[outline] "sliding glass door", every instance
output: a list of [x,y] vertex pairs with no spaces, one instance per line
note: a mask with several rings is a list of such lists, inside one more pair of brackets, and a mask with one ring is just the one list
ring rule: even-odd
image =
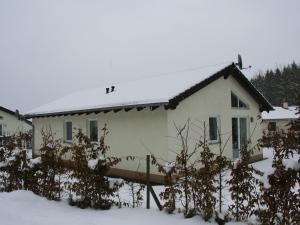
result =
[[247,142],[247,118],[241,117],[236,117],[232,118],[232,136],[233,154],[233,158],[238,158],[239,156],[240,149],[246,146]]

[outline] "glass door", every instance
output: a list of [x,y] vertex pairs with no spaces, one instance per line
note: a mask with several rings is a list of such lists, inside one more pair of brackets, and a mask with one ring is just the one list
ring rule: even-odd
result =
[[246,146],[247,142],[247,118],[241,117],[235,117],[233,118],[232,119],[232,136],[233,158],[238,158],[239,156],[240,149]]

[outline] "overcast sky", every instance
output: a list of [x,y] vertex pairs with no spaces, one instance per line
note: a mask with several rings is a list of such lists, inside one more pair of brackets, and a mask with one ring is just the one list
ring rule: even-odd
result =
[[[246,72],[249,78],[258,72],[295,61],[300,64],[300,0],[243,0],[218,0],[106,0],[0,0],[0,104],[13,110],[17,108],[24,112],[74,91],[103,85],[115,81],[120,82],[185,69],[233,61],[237,58],[238,53],[242,54],[244,65],[252,65],[253,70]],[[176,73],[176,76],[185,74]]]

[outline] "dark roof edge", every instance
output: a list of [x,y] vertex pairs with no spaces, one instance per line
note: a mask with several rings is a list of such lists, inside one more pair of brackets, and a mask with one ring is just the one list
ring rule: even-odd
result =
[[268,101],[257,89],[247,78],[234,64],[234,73],[232,74],[237,81],[249,92],[259,104],[260,106],[260,111],[266,111],[268,112],[274,110],[273,106],[268,102]]
[[29,125],[32,126],[32,122],[27,120],[24,116],[20,114],[19,117],[17,116],[16,112],[12,111],[11,110],[6,108],[2,106],[0,106],[0,111],[6,112],[6,113],[16,117],[17,119],[23,121]]
[[27,118],[47,117],[52,116],[62,116],[79,114],[90,113],[98,113],[107,111],[128,109],[133,108],[138,108],[153,107],[164,106],[168,104],[168,102],[160,102],[156,103],[142,104],[128,105],[111,107],[97,108],[78,110],[74,110],[58,112],[45,113],[29,114],[25,114],[24,117]]
[[224,76],[225,80],[228,76],[232,75],[248,92],[259,104],[261,113],[263,111],[267,111],[274,110],[270,103],[263,96],[253,85],[245,76],[236,66],[234,63],[233,63],[216,73],[204,80],[188,89],[176,96],[170,100],[168,105],[167,108],[174,109],[176,108],[179,103],[185,99],[214,81],[218,79],[223,76]]

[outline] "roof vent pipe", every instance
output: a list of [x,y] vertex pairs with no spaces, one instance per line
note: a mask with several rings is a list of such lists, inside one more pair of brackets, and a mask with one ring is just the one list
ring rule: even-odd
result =
[[114,92],[115,88],[115,86],[111,86],[111,92]]
[[286,101],[284,102],[283,103],[283,107],[284,109],[288,109],[288,102]]
[[106,88],[106,94],[110,93],[109,92],[109,88]]

